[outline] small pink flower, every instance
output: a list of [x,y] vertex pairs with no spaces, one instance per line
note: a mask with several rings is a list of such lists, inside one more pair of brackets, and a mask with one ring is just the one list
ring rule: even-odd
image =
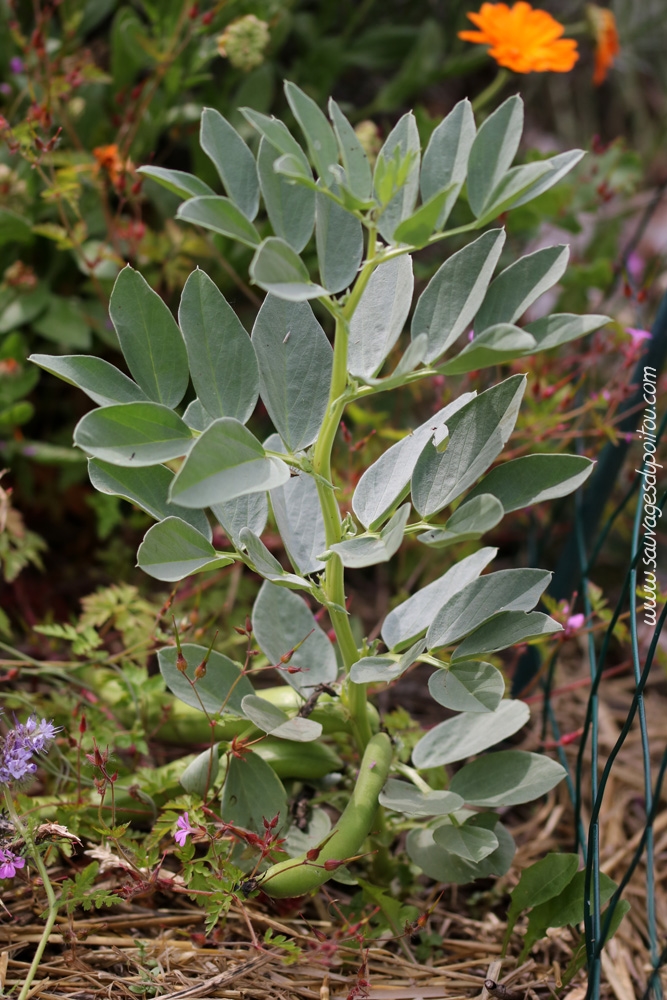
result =
[[472,341],[474,338],[474,331],[472,328],[468,333],[467,337],[468,341]]
[[637,281],[641,279],[644,269],[644,260],[634,251],[626,258],[626,267],[629,275]]
[[174,835],[175,841],[182,847],[185,845],[188,835],[193,834],[197,832],[197,828],[192,826],[189,821],[188,811],[177,818],[177,829]]
[[581,629],[585,622],[585,616],[583,613],[579,613],[566,618],[564,633],[565,637],[570,637],[576,633],[580,629]]
[[25,859],[21,856],[9,850],[0,850],[0,879],[11,878],[15,876],[17,870],[25,867]]
[[651,335],[650,331],[634,328],[626,328],[626,331],[632,340],[633,346],[637,346],[646,340],[650,339]]

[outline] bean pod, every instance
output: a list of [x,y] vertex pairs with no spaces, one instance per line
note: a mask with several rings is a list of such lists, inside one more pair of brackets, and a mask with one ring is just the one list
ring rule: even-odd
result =
[[343,861],[358,854],[372,829],[378,805],[378,796],[387,779],[392,759],[392,746],[389,737],[381,732],[372,737],[365,750],[357,779],[349,801],[333,830],[321,844],[316,859],[309,850],[310,859],[304,854],[278,863],[268,869],[260,879],[259,888],[269,896],[278,898],[297,897],[317,888],[331,878],[335,868],[325,866],[325,862]]

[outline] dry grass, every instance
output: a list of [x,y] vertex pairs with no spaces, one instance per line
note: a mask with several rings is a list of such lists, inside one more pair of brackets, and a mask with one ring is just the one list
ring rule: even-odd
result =
[[[411,958],[410,938],[375,940],[367,950],[341,930],[341,921],[323,893],[304,906],[304,914],[280,916],[261,900],[233,906],[225,924],[211,941],[204,938],[202,913],[182,896],[143,897],[99,916],[60,917],[31,995],[46,1000],[93,1000],[160,996],[164,1000],[213,997],[246,1000],[363,1000],[431,1000],[481,997],[505,999],[561,997],[583,1000],[587,980],[584,971],[565,989],[560,978],[580,940],[577,931],[567,928],[554,931],[532,950],[530,960],[517,967],[522,922],[512,940],[509,957],[500,961],[507,893],[517,881],[519,870],[551,851],[573,849],[573,816],[564,783],[540,804],[506,816],[519,847],[514,867],[494,886],[446,887],[428,919],[427,929],[442,942],[425,963]],[[620,880],[643,831],[643,776],[639,730],[635,726],[614,769],[602,813],[601,869]],[[633,907],[604,953],[601,998],[631,1000],[644,994],[648,970],[645,869],[642,861],[625,894]],[[31,887],[17,880],[2,901],[9,912],[0,919],[0,986],[3,996],[22,982],[42,930]],[[633,688],[629,675],[605,680],[600,698],[600,760],[603,765],[625,719]],[[587,686],[570,683],[581,671],[565,659],[559,665],[554,703],[563,732],[573,732],[582,726],[588,694]],[[658,936],[662,946],[667,939],[667,811],[661,811],[655,823]],[[647,689],[647,711],[651,742],[657,761],[667,742],[667,688],[658,671]],[[279,949],[258,950],[252,939],[262,939],[267,928],[290,939],[301,951],[297,963],[288,965]],[[434,903],[441,888],[424,885],[421,897],[410,900],[424,912]],[[521,745],[528,750],[537,747],[536,728]],[[488,994],[483,984],[492,979],[505,987]],[[344,900],[344,891],[334,886],[330,894]],[[574,763],[576,744],[567,750]]]

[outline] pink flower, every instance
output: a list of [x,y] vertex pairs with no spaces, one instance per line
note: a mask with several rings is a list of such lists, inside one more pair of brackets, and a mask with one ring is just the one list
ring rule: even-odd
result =
[[567,618],[565,623],[564,636],[566,637],[570,637],[576,633],[580,629],[581,629],[585,622],[585,615],[582,613],[578,613]]
[[188,811],[177,818],[177,829],[174,835],[174,839],[181,847],[185,846],[188,835],[193,834],[197,832],[197,828],[192,826],[189,821]]
[[626,332],[630,337],[634,346],[638,346],[642,342],[652,337],[650,331],[634,328],[626,328]]
[[25,859],[9,850],[0,850],[0,879],[11,878],[15,876],[17,869],[21,869],[25,867]]

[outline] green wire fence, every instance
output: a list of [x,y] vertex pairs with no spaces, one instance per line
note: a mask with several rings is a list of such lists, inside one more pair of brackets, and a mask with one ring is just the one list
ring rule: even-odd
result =
[[[563,749],[556,712],[550,698],[556,663],[555,652],[543,673],[544,710],[542,723],[543,739],[549,727],[558,746],[559,759],[567,771],[567,785],[574,809],[576,845],[585,863],[584,930],[588,975],[586,1000],[599,1000],[602,983],[602,952],[623,893],[644,860],[643,876],[646,890],[647,963],[649,970],[642,1000],[660,1000],[663,995],[660,971],[667,963],[667,942],[659,940],[656,904],[654,822],[657,816],[667,765],[667,747],[663,752],[653,780],[644,694],[667,615],[667,605],[657,614],[652,636],[642,662],[637,625],[637,575],[645,541],[641,533],[644,491],[640,489],[647,466],[643,464],[624,495],[602,524],[602,513],[610,501],[629,448],[626,439],[620,444],[605,447],[587,492],[577,495],[573,532],[555,575],[550,593],[559,600],[569,596],[575,589],[581,596],[587,620],[591,620],[592,610],[588,587],[615,521],[634,504],[630,559],[616,607],[598,649],[592,629],[588,634],[587,649],[591,684],[582,736],[576,761],[572,768]],[[633,727],[639,728],[643,772],[644,824],[638,844],[603,914],[600,896],[600,860],[604,837],[600,816],[613,767]],[[622,728],[606,760],[600,760],[598,714],[604,667],[616,624],[625,612],[629,612],[632,666],[634,690]],[[641,420],[643,370],[649,365],[660,373],[667,355],[667,294],[659,307],[648,350],[640,360],[632,378],[638,389],[627,399],[618,429],[625,435],[636,430]],[[534,656],[527,656],[520,665],[514,684],[515,690],[523,688],[541,666]],[[667,398],[665,410],[655,436],[657,449],[667,430]],[[589,800],[584,804],[583,776],[590,777]],[[667,503],[667,489],[655,505],[662,511]],[[584,805],[590,810],[587,822],[584,818]],[[586,750],[590,747],[590,762],[586,761]],[[587,540],[593,539],[587,552]]]

